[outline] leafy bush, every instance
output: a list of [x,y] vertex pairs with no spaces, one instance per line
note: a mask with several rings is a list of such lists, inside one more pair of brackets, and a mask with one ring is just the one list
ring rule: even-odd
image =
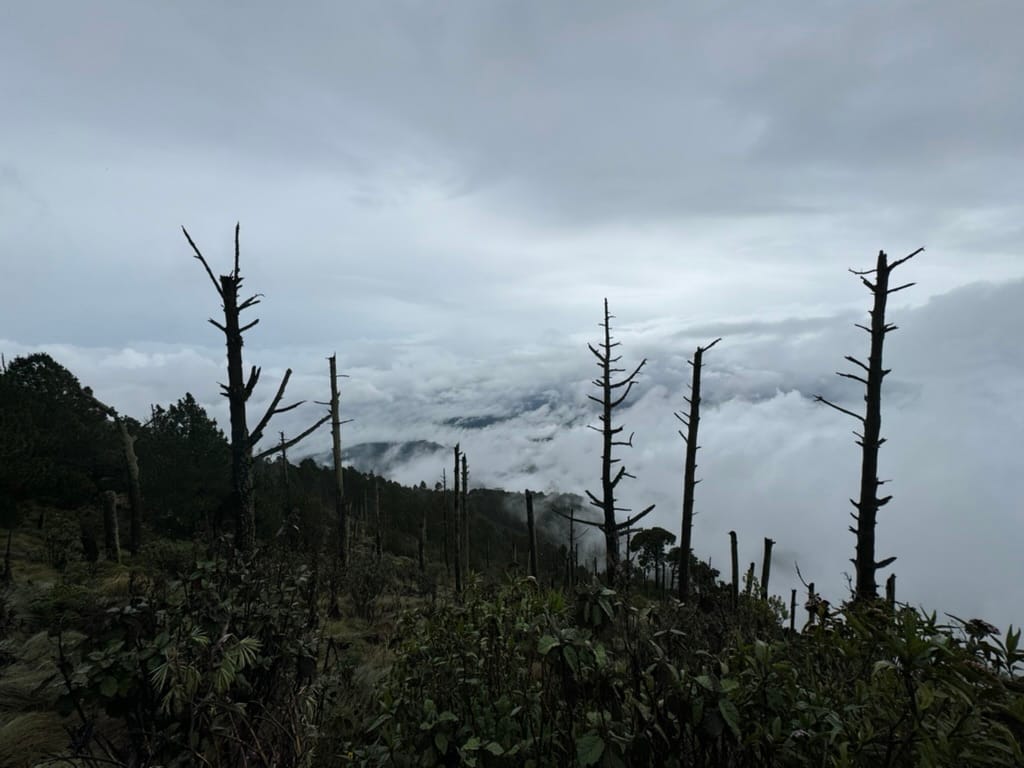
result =
[[[184,579],[154,588],[109,610],[86,641],[60,658],[68,689],[60,704],[65,713],[77,712],[81,722],[79,752],[133,765],[299,765],[313,747],[319,715],[321,687],[315,682],[317,609],[310,610],[311,576],[306,568],[287,561],[239,560],[200,563]],[[99,712],[122,724],[109,735],[97,730]]]
[[634,604],[597,584],[580,589],[571,609],[527,578],[494,591],[470,588],[462,605],[442,605],[406,615],[398,632],[406,638],[384,687],[380,708],[349,741],[353,759],[365,765],[782,766],[1020,766],[1024,733],[1024,698],[1014,676],[1023,655],[1018,649],[1019,633],[1009,632],[1003,640],[975,636],[908,609],[893,611],[844,608],[803,634],[783,633],[770,606],[745,600],[738,612],[727,616],[721,604],[703,609],[671,603]]

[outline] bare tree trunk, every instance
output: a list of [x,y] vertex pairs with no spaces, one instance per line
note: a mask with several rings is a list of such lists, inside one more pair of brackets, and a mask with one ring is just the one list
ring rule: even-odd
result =
[[462,540],[461,531],[462,527],[460,505],[461,498],[460,491],[460,447],[458,443],[454,449],[454,490],[453,488],[455,543],[455,587],[457,595],[461,595],[463,586],[462,557],[461,546]]
[[538,574],[537,565],[536,541],[533,502],[533,497],[531,491],[526,490],[525,495],[527,523],[527,529],[529,553],[529,574],[536,579]]
[[143,504],[138,463],[134,448],[135,437],[129,434],[125,420],[119,417],[115,417],[121,441],[128,478],[130,513],[130,531],[129,550],[133,555],[137,554],[141,544],[141,521]]
[[421,573],[426,573],[425,558],[425,549],[427,530],[427,505],[424,500],[420,503],[421,513],[421,518],[418,539],[418,555],[419,569]]
[[120,563],[121,559],[117,511],[117,501],[116,494],[112,491],[105,491],[104,496],[104,514],[103,518],[104,528],[105,552],[107,560]]
[[328,357],[331,388],[330,413],[332,432],[332,453],[335,493],[335,511],[338,529],[338,557],[343,568],[347,564],[348,542],[348,519],[344,489],[341,447],[340,397],[336,364],[336,354]]
[[755,563],[751,562],[748,569],[746,578],[745,593],[746,597],[751,597],[753,590],[755,567]]
[[[882,367],[883,348],[885,336],[898,327],[886,322],[885,313],[888,295],[914,285],[910,283],[889,289],[889,280],[892,270],[921,252],[923,248],[889,264],[885,253],[880,250],[875,270],[852,271],[873,294],[873,304],[870,327],[857,324],[871,336],[868,364],[848,355],[847,360],[860,368],[863,374],[839,373],[842,377],[861,382],[865,388],[865,416],[860,415],[841,407],[819,395],[815,399],[862,422],[863,434],[855,433],[862,448],[862,465],[859,500],[852,502],[857,511],[853,516],[857,527],[849,527],[857,540],[855,560],[856,574],[855,601],[877,599],[876,570],[894,562],[896,557],[886,558],[879,562],[875,561],[875,533],[878,510],[891,500],[892,496],[878,497],[878,489],[885,481],[878,480],[878,461],[879,449],[885,439],[880,437],[881,419],[881,390],[884,377],[891,371]],[[866,277],[873,274],[875,278],[874,284]]]
[[[606,554],[606,577],[609,585],[614,586],[620,558],[619,549],[619,534],[653,510],[654,504],[620,524],[615,517],[618,511],[630,512],[628,508],[616,507],[615,490],[623,477],[635,478],[622,465],[613,474],[613,465],[622,461],[613,457],[613,448],[617,446],[632,447],[632,433],[628,440],[616,440],[617,436],[624,431],[624,427],[613,425],[613,410],[623,403],[628,396],[635,382],[636,377],[646,363],[646,358],[626,377],[613,382],[613,376],[626,370],[614,367],[621,358],[612,351],[621,344],[612,340],[608,302],[606,297],[604,304],[603,341],[599,343],[599,349],[588,343],[588,347],[597,360],[602,374],[592,382],[601,390],[600,398],[589,394],[588,398],[601,405],[600,427],[589,427],[601,433],[603,447],[601,481],[601,498],[586,490],[591,504],[602,511],[604,520],[596,525],[605,534]],[[624,387],[624,392],[619,396],[618,391]]]
[[764,540],[764,550],[762,567],[761,586],[761,599],[767,601],[769,592],[769,583],[771,564],[772,549],[775,542],[767,537]]
[[797,596],[797,590],[792,588],[791,592],[790,615],[790,633],[795,632],[795,619]]
[[730,531],[731,553],[731,570],[732,592],[732,607],[734,611],[738,608],[739,585],[739,567],[738,554],[737,535],[735,531]]
[[376,539],[376,550],[377,558],[380,559],[383,553],[384,527],[381,503],[379,479],[377,479],[374,484],[375,494]]
[[703,354],[721,341],[719,337],[705,347],[697,346],[693,360],[688,362],[692,368],[691,393],[689,398],[684,398],[689,405],[688,415],[674,414],[687,428],[686,434],[679,432],[686,444],[685,458],[681,534],[680,541],[681,557],[679,583],[679,600],[684,603],[689,599],[690,587],[689,559],[692,548],[692,532],[695,486],[700,481],[696,479],[696,457],[698,448],[698,432],[700,420],[701,388],[701,374],[703,362]]
[[894,607],[896,600],[896,576],[894,573],[889,575],[886,582],[886,601],[890,607]]
[[232,483],[236,523],[236,545],[243,553],[254,550],[256,529],[253,469],[255,459],[264,458],[301,441],[329,419],[329,413],[304,432],[283,446],[275,447],[254,456],[254,448],[262,438],[264,431],[273,415],[285,412],[301,405],[303,401],[284,407],[278,407],[291,374],[288,369],[269,407],[255,428],[250,432],[247,425],[246,405],[260,377],[261,368],[252,365],[248,378],[244,377],[242,356],[243,334],[258,323],[258,319],[242,326],[239,313],[259,303],[259,293],[239,303],[238,293],[243,281],[240,272],[240,227],[236,224],[234,242],[234,267],[230,273],[217,279],[204,257],[183,226],[182,230],[192,249],[194,257],[202,263],[223,302],[224,324],[211,319],[210,323],[222,331],[225,337],[227,353],[228,384],[221,387],[229,402],[232,467]]
[[463,535],[462,547],[464,562],[463,574],[467,576],[470,572],[470,517],[468,503],[468,475],[467,458],[464,452],[461,457],[461,470],[462,474],[461,495],[462,493],[460,506],[462,522],[462,537]]
[[446,576],[450,575],[451,571],[449,553],[449,540],[450,536],[449,529],[448,502],[448,492],[446,480],[446,470],[442,469],[442,505],[443,527],[443,540],[442,545]]
[[808,598],[807,602],[808,620],[808,626],[813,626],[816,613],[817,598],[815,590],[815,585],[812,581],[808,586]]

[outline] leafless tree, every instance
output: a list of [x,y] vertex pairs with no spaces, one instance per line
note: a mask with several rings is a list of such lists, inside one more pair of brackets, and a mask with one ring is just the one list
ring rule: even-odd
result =
[[696,457],[699,446],[697,441],[700,418],[701,392],[701,377],[704,353],[716,345],[722,338],[718,338],[706,346],[696,348],[693,359],[687,363],[692,367],[692,378],[690,386],[690,397],[684,398],[689,405],[688,414],[675,413],[676,418],[686,426],[686,433],[680,430],[679,433],[686,443],[680,547],[679,588],[679,600],[684,602],[688,601],[690,589],[690,557],[692,549],[692,529],[694,510],[695,485],[701,481],[696,479]]
[[614,466],[622,461],[613,457],[613,448],[622,446],[632,447],[633,434],[626,440],[616,439],[625,429],[620,425],[614,425],[613,418],[614,410],[623,404],[635,383],[636,378],[646,363],[643,359],[628,376],[615,380],[617,374],[625,373],[625,369],[616,367],[622,356],[613,352],[621,343],[613,341],[607,297],[604,303],[603,339],[597,347],[588,343],[588,348],[595,357],[601,372],[592,382],[600,391],[600,396],[589,395],[587,397],[600,405],[599,427],[589,426],[602,435],[603,447],[600,497],[586,490],[591,504],[602,511],[603,519],[593,524],[604,533],[606,546],[606,577],[609,584],[614,584],[619,560],[619,536],[622,531],[628,529],[654,509],[654,504],[622,522],[617,521],[617,512],[630,512],[630,508],[616,507],[616,488],[624,477],[636,478],[621,465],[613,472]]
[[242,312],[260,303],[261,294],[255,294],[240,302],[239,293],[243,280],[240,271],[239,225],[236,224],[234,242],[234,266],[229,273],[216,278],[208,263],[185,228],[182,230],[193,252],[193,257],[201,262],[223,303],[224,323],[208,320],[225,335],[227,351],[228,385],[221,384],[222,393],[229,400],[233,490],[236,524],[236,546],[243,551],[251,551],[255,545],[255,503],[253,473],[254,462],[299,443],[331,418],[329,413],[284,445],[276,445],[260,453],[254,453],[255,446],[259,443],[272,417],[299,407],[303,400],[284,407],[280,405],[292,372],[288,368],[269,406],[255,427],[250,431],[247,424],[246,405],[260,377],[261,369],[252,365],[248,378],[244,376],[242,354],[243,334],[258,323],[258,318],[242,326],[239,319]]
[[[816,400],[859,421],[864,433],[853,432],[862,448],[862,464],[859,500],[850,500],[857,512],[851,514],[857,526],[848,528],[856,537],[856,556],[852,560],[856,569],[856,582],[853,599],[860,601],[878,598],[876,571],[894,562],[896,557],[887,557],[881,561],[875,562],[875,533],[878,510],[891,501],[891,496],[878,497],[878,488],[887,481],[878,480],[878,462],[879,448],[886,440],[880,436],[881,424],[881,395],[883,379],[891,370],[883,368],[883,346],[886,335],[898,327],[886,322],[885,314],[888,296],[915,284],[910,282],[890,289],[890,276],[893,270],[924,250],[920,248],[910,254],[890,263],[884,251],[879,251],[876,268],[862,271],[848,270],[860,279],[873,295],[873,306],[870,312],[871,326],[856,324],[870,335],[870,351],[867,364],[852,356],[844,357],[861,370],[857,373],[836,372],[839,376],[859,382],[865,387],[865,412],[863,416],[840,406],[817,394]],[[874,275],[874,283],[867,278]]]

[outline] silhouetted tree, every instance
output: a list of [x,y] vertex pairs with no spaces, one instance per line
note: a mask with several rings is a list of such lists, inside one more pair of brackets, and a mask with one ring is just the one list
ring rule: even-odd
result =
[[587,395],[601,407],[600,427],[589,426],[602,435],[603,448],[600,498],[590,491],[586,491],[591,504],[602,511],[603,521],[592,523],[604,533],[606,546],[606,576],[609,583],[614,585],[619,558],[619,535],[650,512],[656,505],[651,505],[623,522],[617,522],[617,512],[630,512],[630,508],[616,507],[616,488],[624,477],[636,478],[622,466],[613,472],[613,467],[622,461],[613,457],[613,448],[617,446],[632,447],[633,434],[626,440],[615,439],[625,428],[613,423],[613,412],[625,401],[634,385],[637,376],[646,363],[646,358],[627,376],[618,380],[612,378],[617,374],[624,373],[626,369],[615,367],[622,355],[614,355],[613,350],[621,344],[613,341],[607,297],[604,301],[604,321],[599,325],[604,329],[603,338],[597,347],[588,343],[588,348],[595,357],[601,373],[592,383],[600,389],[600,396]]
[[[693,360],[688,362],[692,368],[691,393],[689,398],[684,398],[689,405],[688,414],[675,413],[676,418],[686,426],[686,433],[678,431],[686,443],[680,547],[687,555],[692,552],[692,532],[695,486],[700,481],[696,479],[696,456],[699,446],[697,442],[700,419],[701,389],[701,376],[704,353],[716,345],[722,339],[718,338],[704,347],[698,346],[695,351]],[[682,558],[679,576],[679,599],[684,602],[688,599],[690,590],[689,565],[689,556]]]
[[[921,247],[909,255],[890,263],[884,251],[880,250],[875,269],[860,271],[848,270],[860,279],[873,295],[870,326],[855,324],[870,335],[870,351],[867,364],[850,355],[844,358],[862,370],[863,374],[836,372],[839,376],[861,382],[865,388],[865,414],[861,416],[826,399],[819,394],[816,400],[859,421],[864,433],[853,432],[862,448],[862,465],[859,500],[850,500],[857,512],[851,515],[857,526],[848,528],[856,537],[856,556],[853,560],[856,570],[855,600],[861,601],[878,598],[876,571],[895,561],[896,557],[888,557],[881,561],[875,562],[875,533],[878,510],[892,499],[891,495],[879,498],[878,489],[885,481],[878,480],[878,460],[879,448],[886,440],[880,436],[881,422],[881,392],[883,379],[891,370],[883,368],[883,348],[885,336],[898,327],[886,322],[885,313],[888,296],[915,284],[910,282],[894,288],[889,287],[890,274],[894,269],[925,250]],[[867,278],[874,274],[874,283]]]
[[[236,224],[234,243],[234,266],[231,272],[217,279],[204,257],[184,227],[182,229],[196,259],[201,262],[223,302],[224,324],[211,319],[210,323],[223,332],[226,341],[227,351],[228,385],[220,385],[229,402],[231,429],[232,478],[236,524],[236,546],[243,551],[250,551],[254,548],[256,531],[253,474],[254,460],[272,455],[283,449],[280,444],[254,456],[254,450],[273,416],[297,408],[304,400],[280,408],[280,402],[283,396],[292,371],[287,370],[269,407],[251,432],[247,424],[246,405],[260,377],[261,369],[252,365],[248,378],[244,377],[242,356],[243,334],[258,323],[258,318],[245,325],[240,324],[240,313],[260,303],[260,293],[239,302],[239,291],[243,281],[240,272],[239,225]],[[331,418],[329,413],[282,447],[286,448],[297,444]]]
[[638,559],[640,567],[644,570],[653,569],[655,585],[659,586],[659,572],[663,572],[666,561],[667,553],[666,548],[675,543],[677,536],[664,529],[656,526],[651,528],[639,530],[631,538],[629,549],[639,553]]

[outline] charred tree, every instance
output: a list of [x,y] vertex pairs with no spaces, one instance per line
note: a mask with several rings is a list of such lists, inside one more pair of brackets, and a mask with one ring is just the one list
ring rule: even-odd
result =
[[455,576],[455,587],[457,596],[462,594],[462,565],[461,538],[460,489],[460,447],[457,443],[454,449],[454,478],[453,501],[453,514],[455,550],[454,554]]
[[348,554],[348,503],[345,496],[344,489],[341,447],[341,426],[351,420],[341,421],[340,416],[340,396],[338,379],[345,376],[337,374],[336,355],[328,357],[331,383],[330,416],[332,432],[332,453],[335,493],[335,510],[338,532],[338,558],[342,566],[346,566]]
[[[881,422],[881,393],[883,380],[891,371],[883,367],[883,346],[886,335],[898,327],[886,322],[885,314],[888,295],[915,285],[911,282],[890,289],[890,275],[894,269],[924,250],[920,248],[909,255],[890,263],[884,251],[879,252],[876,267],[870,270],[849,271],[858,277],[873,295],[873,306],[870,312],[871,326],[856,324],[870,335],[870,351],[867,364],[849,354],[845,359],[861,369],[858,373],[836,373],[840,376],[859,382],[865,387],[865,412],[863,416],[840,406],[817,394],[815,400],[852,417],[861,423],[863,433],[854,432],[858,443],[862,448],[862,462],[859,500],[850,500],[857,512],[851,514],[857,526],[848,528],[856,537],[856,554],[853,560],[856,570],[855,601],[873,600],[879,597],[875,571],[894,562],[896,557],[887,557],[881,561],[875,562],[875,534],[878,510],[890,502],[891,496],[878,497],[879,487],[886,482],[878,479],[878,464],[879,448],[886,440],[880,436]],[[874,274],[874,283],[867,278]]]
[[737,535],[735,531],[729,531],[730,538],[731,558],[731,584],[732,582],[731,597],[732,609],[736,610],[738,606],[739,586],[739,571],[738,550]]
[[760,590],[761,588],[761,599],[767,602],[769,591],[769,583],[771,564],[772,549],[775,541],[767,537],[764,540],[764,549]]
[[698,346],[695,351],[693,360],[688,362],[692,369],[692,378],[690,386],[690,398],[684,398],[689,405],[688,414],[675,413],[676,418],[686,426],[686,433],[678,431],[686,445],[684,465],[684,477],[681,534],[680,539],[679,600],[685,602],[689,599],[690,587],[690,556],[692,549],[692,533],[695,487],[700,481],[696,479],[696,457],[699,446],[697,441],[700,418],[701,390],[701,376],[704,353],[716,345],[722,338],[718,338],[704,347]]
[[646,363],[645,358],[626,377],[615,380],[615,375],[625,373],[626,369],[615,367],[622,357],[613,353],[620,343],[613,341],[611,331],[611,316],[606,297],[604,303],[603,339],[597,347],[588,343],[588,348],[597,360],[600,373],[592,382],[600,391],[600,396],[588,395],[589,399],[601,406],[600,427],[589,426],[602,435],[601,497],[586,491],[591,504],[602,511],[603,520],[593,524],[604,533],[606,548],[606,577],[610,586],[615,584],[619,560],[619,535],[652,511],[653,504],[621,523],[617,521],[617,512],[631,512],[630,508],[616,506],[616,488],[624,477],[636,478],[624,466],[614,467],[622,461],[613,457],[613,449],[620,446],[632,447],[633,434],[626,440],[616,439],[624,430],[623,426],[614,424],[613,417],[616,408],[623,404],[635,383],[636,378]]
[[376,536],[375,541],[376,555],[378,559],[382,559],[384,542],[384,523],[381,502],[380,487],[379,478],[374,482],[375,498],[375,526]]
[[463,566],[463,574],[468,576],[470,569],[470,525],[468,501],[468,468],[466,455],[463,451],[461,458],[461,495],[460,506],[462,526],[462,550],[464,559]]
[[[227,351],[228,385],[221,384],[222,393],[229,400],[233,503],[236,526],[235,546],[246,553],[255,547],[255,502],[253,476],[254,461],[277,453],[282,446],[276,446],[254,456],[254,450],[273,416],[299,407],[304,400],[280,408],[280,402],[283,396],[292,371],[287,369],[272,402],[254,429],[250,431],[247,424],[246,405],[260,377],[261,369],[253,365],[248,376],[244,377],[242,351],[245,332],[259,323],[258,318],[242,326],[240,319],[241,312],[260,303],[261,294],[256,294],[240,302],[239,293],[243,280],[240,273],[239,225],[236,224],[234,242],[234,265],[232,271],[217,278],[184,226],[182,230],[193,252],[193,257],[200,261],[223,302],[224,324],[212,319],[208,321],[224,334]],[[295,445],[332,418],[329,413],[311,427],[285,444],[285,448]]]
[[446,469],[442,468],[442,508],[443,540],[442,545],[446,576],[450,575],[451,570],[449,552],[449,540],[450,536],[449,529],[448,500],[448,491],[446,477]]

